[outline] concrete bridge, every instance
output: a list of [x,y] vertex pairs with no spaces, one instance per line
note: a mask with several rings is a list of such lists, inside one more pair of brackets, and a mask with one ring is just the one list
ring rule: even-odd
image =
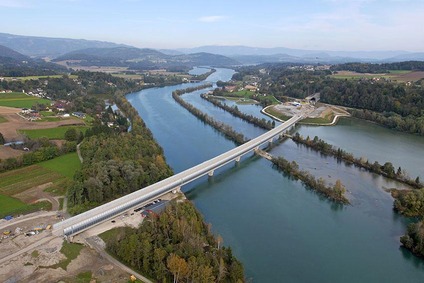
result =
[[301,115],[295,115],[287,121],[258,137],[246,143],[228,151],[218,156],[168,178],[100,206],[60,222],[53,225],[53,234],[58,236],[62,235],[69,236],[77,234],[128,210],[149,201],[159,197],[199,178],[206,175],[212,176],[215,170],[233,161],[239,162],[241,157],[248,152],[259,149],[260,146],[268,142],[272,142],[275,137],[277,137],[293,126],[293,125],[304,117]]

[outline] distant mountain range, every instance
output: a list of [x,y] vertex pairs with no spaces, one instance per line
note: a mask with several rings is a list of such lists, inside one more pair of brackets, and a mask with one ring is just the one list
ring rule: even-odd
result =
[[54,58],[69,52],[81,49],[90,48],[109,48],[113,47],[126,46],[126,45],[100,41],[78,39],[56,38],[16,35],[4,33],[0,33],[0,45],[3,45],[23,54],[32,57],[47,57]]
[[339,51],[317,50],[312,50],[294,49],[282,47],[270,48],[262,48],[243,46],[218,46],[213,45],[209,46],[204,46],[193,48],[187,48],[177,49],[177,51],[186,53],[201,52],[205,52],[227,56],[235,59],[245,64],[273,62],[313,63],[334,63],[357,62],[372,62],[376,63],[383,62],[394,62],[408,60],[424,60],[423,53],[414,53],[406,51],[397,50],[393,51]]
[[[344,51],[310,50],[295,49],[282,47],[270,48],[260,48],[244,46],[204,46],[193,48],[184,48],[175,50],[167,49],[154,49],[138,48],[126,45],[100,41],[90,40],[13,35],[5,33],[0,33],[0,44],[31,58],[48,58],[57,61],[75,61],[71,64],[77,64],[99,66],[121,66],[139,68],[174,67],[187,67],[199,65],[226,66],[245,64],[254,64],[278,62],[313,64],[319,63],[326,64],[334,64],[350,62],[368,62],[373,63],[396,62],[410,60],[424,61],[424,52],[416,53],[398,50],[392,51]],[[10,50],[0,49],[0,57],[10,53]],[[26,60],[21,57],[20,61]]]

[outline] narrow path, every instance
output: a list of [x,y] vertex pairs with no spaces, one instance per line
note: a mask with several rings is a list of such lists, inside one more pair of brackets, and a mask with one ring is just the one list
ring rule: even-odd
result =
[[77,146],[77,152],[79,159],[82,165],[83,162],[83,159],[80,151],[80,147],[81,143],[80,142]]
[[137,279],[141,280],[146,283],[153,283],[152,281],[120,262],[107,253],[104,249],[99,243],[103,242],[102,241],[99,237],[96,236],[92,237],[83,239],[86,243],[88,247],[89,246],[96,250],[101,256],[113,264],[132,275],[134,275]]

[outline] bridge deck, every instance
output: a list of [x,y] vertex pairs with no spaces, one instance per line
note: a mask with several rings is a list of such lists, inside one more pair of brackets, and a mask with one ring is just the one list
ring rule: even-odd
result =
[[298,121],[302,119],[302,115],[295,115],[284,123],[256,138],[246,143],[193,167],[154,184],[100,206],[58,223],[54,224],[53,228],[53,232],[57,235],[63,234],[68,236],[85,230],[92,226],[104,221],[138,205],[149,200],[160,196],[174,189],[199,178],[207,174],[212,171],[217,169],[249,152],[283,132],[292,126]]

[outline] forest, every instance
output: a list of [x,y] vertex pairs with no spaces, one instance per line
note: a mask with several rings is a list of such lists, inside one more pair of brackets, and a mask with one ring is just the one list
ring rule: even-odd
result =
[[115,101],[121,110],[130,119],[133,131],[120,133],[115,131],[96,131],[84,140],[80,147],[83,160],[82,169],[75,174],[73,184],[67,191],[69,210],[70,214],[77,214],[116,198],[140,189],[172,175],[172,171],[165,161],[162,148],[157,144],[149,130],[139,116],[137,112],[122,95],[117,94]]
[[133,268],[139,270],[144,274],[161,282],[245,282],[243,265],[233,256],[230,248],[224,247],[222,237],[218,236],[215,238],[211,231],[211,226],[206,224],[203,218],[191,203],[186,201],[172,201],[160,215],[149,214],[138,229],[126,228],[118,228],[114,236],[106,239],[108,251]]
[[348,71],[352,71],[360,73],[387,73],[394,70],[403,70],[420,71],[424,70],[424,62],[420,61],[404,61],[406,62],[384,63],[380,64],[366,63],[348,63],[335,65],[330,68],[330,70],[335,71],[340,71],[344,70]]

